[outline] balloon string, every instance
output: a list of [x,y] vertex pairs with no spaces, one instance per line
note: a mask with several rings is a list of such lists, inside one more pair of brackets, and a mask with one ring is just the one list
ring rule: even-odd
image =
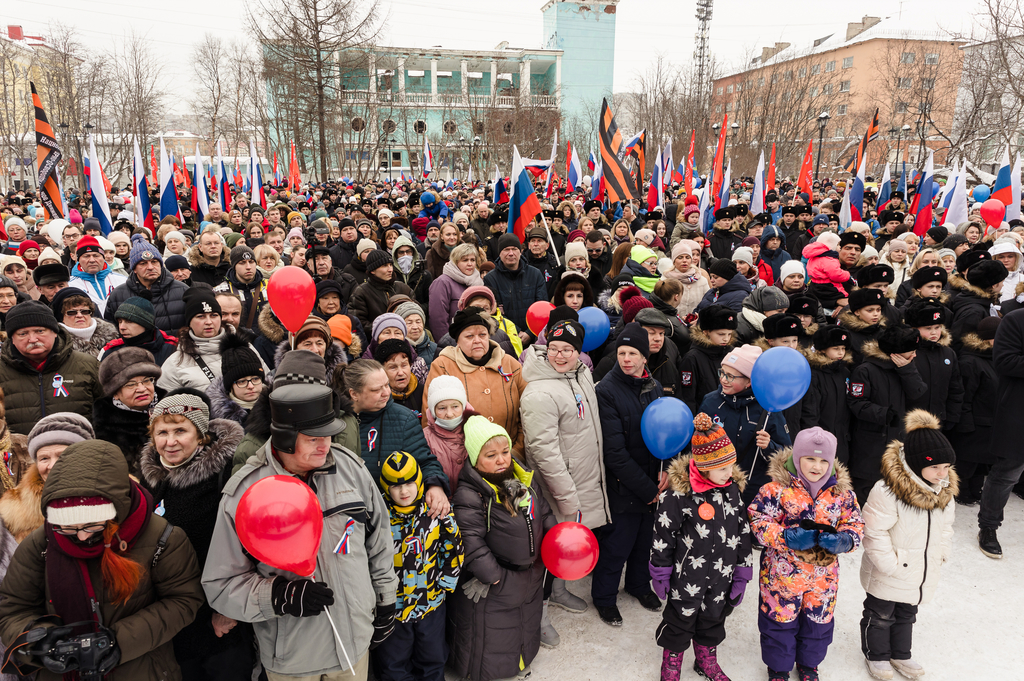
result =
[[[753,461],[750,469],[747,473],[747,477],[751,478],[757,459],[762,455],[762,451],[760,447],[757,447]],[[759,431],[764,430],[767,426],[768,421],[772,412],[766,410],[765,412],[763,421],[758,429]]]
[[[355,677],[355,671],[335,623],[329,611],[328,607],[325,606],[324,613],[327,617],[337,642],[340,647],[345,658],[345,661],[351,674]],[[319,559],[317,559],[317,564],[319,567]],[[314,582],[315,580],[315,570],[314,572]],[[326,576],[324,576],[325,582],[326,580]]]

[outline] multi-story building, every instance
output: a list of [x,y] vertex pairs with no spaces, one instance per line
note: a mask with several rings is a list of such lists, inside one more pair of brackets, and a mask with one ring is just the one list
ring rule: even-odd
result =
[[[497,162],[506,173],[513,143],[519,145],[522,156],[548,157],[554,129],[570,117],[583,116],[588,106],[597,111],[602,97],[611,95],[617,0],[549,0],[543,7],[543,38],[538,48],[516,47],[503,42],[491,50],[382,46],[360,53],[359,58],[338,57],[355,66],[343,69],[334,92],[334,111],[328,137],[333,156],[327,164],[331,176],[382,177],[421,173],[424,138],[431,144],[435,178],[466,177],[472,167],[475,178],[492,176]],[[271,141],[284,150],[295,134],[287,116],[279,116],[273,87],[269,87]]]
[[795,175],[809,140],[814,140],[815,155],[821,152],[820,175],[835,175],[851,156],[878,108],[880,136],[869,146],[868,175],[881,173],[883,162],[921,164],[928,148],[934,150],[937,167],[946,163],[963,60],[959,44],[941,33],[910,29],[895,18],[864,17],[808,42],[777,42],[749,60],[743,67],[714,80],[712,96],[712,121],[729,114],[729,149],[740,173],[752,174],[759,152],[776,142],[779,167],[783,174]]

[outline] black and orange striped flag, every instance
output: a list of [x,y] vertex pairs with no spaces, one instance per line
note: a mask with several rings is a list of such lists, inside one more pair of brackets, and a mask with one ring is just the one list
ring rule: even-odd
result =
[[855,174],[858,172],[861,160],[866,151],[869,142],[877,138],[879,134],[878,109],[876,108],[872,121],[865,135],[859,142],[856,152],[844,167],[847,172]]
[[646,130],[642,130],[629,153],[637,159],[637,167],[635,173],[635,180],[638,196],[643,196],[643,187],[646,164]]
[[632,179],[630,172],[618,155],[619,150],[622,144],[622,138],[606,99],[603,99],[599,122],[600,151],[603,167],[603,178],[609,203],[614,203],[624,200],[639,199],[640,193]]
[[45,211],[45,215],[48,220],[65,218],[64,200],[58,175],[58,165],[62,158],[62,154],[46,115],[40,98],[33,83],[30,83],[31,93],[35,111],[35,128],[37,147],[38,182],[40,199]]

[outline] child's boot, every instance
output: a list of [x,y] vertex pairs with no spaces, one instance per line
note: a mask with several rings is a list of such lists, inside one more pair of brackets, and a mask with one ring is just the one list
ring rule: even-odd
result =
[[548,615],[548,601],[543,602],[541,629],[541,645],[547,648],[554,648],[558,646],[560,642],[560,636],[551,624]]
[[694,670],[702,677],[711,681],[730,681],[729,677],[723,672],[718,663],[716,653],[716,648],[713,646],[704,646],[694,643],[695,657]]
[[769,668],[768,671],[768,677],[769,681],[788,681],[790,678],[788,671],[776,671]]
[[870,675],[874,678],[886,681],[894,678],[893,668],[889,660],[881,661],[875,661],[864,659]]
[[798,677],[800,681],[819,681],[819,675],[816,667],[808,667],[798,664],[797,665]]
[[661,668],[661,681],[679,681],[684,657],[684,653],[674,653],[664,648],[663,653],[663,660]]
[[567,589],[565,581],[561,579],[555,578],[552,584],[552,592],[548,602],[552,605],[559,607],[573,613],[580,613],[586,611],[588,607],[586,601],[573,594]]
[[903,676],[910,679],[916,679],[925,675],[925,670],[921,665],[912,659],[902,660],[897,660],[893,659],[891,662],[892,667]]

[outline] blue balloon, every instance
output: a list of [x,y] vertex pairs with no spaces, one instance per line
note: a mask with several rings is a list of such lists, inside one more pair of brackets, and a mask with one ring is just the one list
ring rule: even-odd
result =
[[797,403],[805,394],[809,387],[811,379],[811,372],[807,359],[798,351],[789,347],[780,346],[772,348],[760,355],[754,365],[751,375],[752,389],[760,405],[769,412],[781,412]]
[[979,185],[974,187],[972,194],[974,201],[982,203],[990,198],[991,192],[990,187],[983,185]]
[[610,330],[610,322],[606,313],[597,307],[591,306],[579,311],[579,323],[584,327],[585,335],[582,347],[582,352],[588,352],[601,346],[608,337]]
[[673,458],[689,445],[694,430],[692,413],[685,403],[674,397],[662,397],[655,400],[646,407],[641,420],[641,432],[645,443],[652,454],[658,459],[665,460]]
[[933,181],[932,186],[932,200],[939,196],[942,189],[942,186],[937,182]]

